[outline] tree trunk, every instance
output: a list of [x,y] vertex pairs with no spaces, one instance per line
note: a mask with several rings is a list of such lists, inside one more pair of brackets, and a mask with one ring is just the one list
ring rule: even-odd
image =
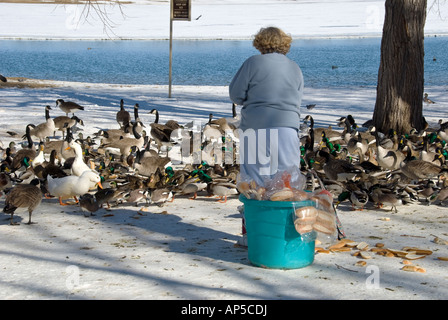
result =
[[423,129],[426,123],[422,115],[422,102],[424,87],[424,28],[426,17],[427,0],[386,0],[385,5],[386,9],[381,46],[381,58],[378,76],[377,94],[373,120],[375,126],[377,130],[385,133],[392,129],[396,130],[399,134],[407,133],[413,128],[419,130]]

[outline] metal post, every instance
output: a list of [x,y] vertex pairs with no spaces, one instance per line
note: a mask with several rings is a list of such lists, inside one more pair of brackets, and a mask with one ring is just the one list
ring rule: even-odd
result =
[[171,0],[170,3],[170,29],[169,56],[169,88],[168,97],[171,98],[171,94],[172,78],[172,45],[173,25],[173,0]]

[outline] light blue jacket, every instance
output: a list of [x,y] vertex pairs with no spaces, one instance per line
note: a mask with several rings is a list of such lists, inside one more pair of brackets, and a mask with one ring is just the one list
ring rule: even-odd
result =
[[255,55],[247,59],[242,65],[234,77],[229,86],[229,91],[230,99],[235,103],[243,106],[241,113],[240,129],[245,130],[249,128],[258,129],[277,127],[290,127],[298,129],[300,120],[300,108],[303,92],[303,76],[301,70],[298,65],[283,54],[275,53],[267,53],[269,54]]

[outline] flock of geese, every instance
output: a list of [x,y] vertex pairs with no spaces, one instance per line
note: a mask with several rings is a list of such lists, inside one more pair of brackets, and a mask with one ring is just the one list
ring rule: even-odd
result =
[[[123,99],[116,114],[117,128],[100,129],[92,136],[84,138],[80,128],[85,123],[76,114],[86,112],[83,107],[73,102],[57,99],[56,104],[66,116],[50,117],[51,107],[45,106],[45,122],[26,125],[22,148],[14,141],[7,146],[2,146],[2,158],[0,174],[0,190],[5,196],[4,213],[10,214],[10,223],[14,225],[13,216],[17,208],[28,209],[30,224],[32,214],[44,198],[57,198],[61,207],[72,203],[65,200],[73,199],[87,215],[96,212],[99,208],[141,203],[161,205],[179,195],[187,195],[194,200],[202,190],[208,196],[217,196],[220,202],[226,202],[228,196],[239,194],[236,187],[239,171],[236,152],[238,143],[238,115],[233,104],[233,117],[214,119],[211,113],[208,123],[201,127],[199,148],[192,145],[194,133],[191,124],[180,125],[175,119],[160,124],[158,110],[154,109],[149,113],[156,117],[152,123],[145,125],[139,117],[139,104],[134,105],[133,114],[126,110]],[[386,133],[379,132],[367,123],[359,127],[351,115],[340,118],[336,124],[342,129],[315,127],[313,116],[307,115],[301,126],[301,170],[307,179],[306,188],[309,192],[323,187],[333,193],[336,206],[345,201],[350,201],[354,209],[361,210],[370,203],[377,206],[389,206],[396,211],[398,206],[410,202],[423,201],[427,203],[442,202],[448,198],[447,160],[448,123],[439,122],[439,127],[418,132],[414,131],[401,135],[392,130]],[[193,161],[174,167],[167,151],[175,144],[185,144],[185,140],[189,145],[184,145]],[[181,138],[188,138],[173,142],[173,136],[180,132]],[[222,153],[222,157],[216,158],[217,143]],[[61,132],[63,138],[56,138],[56,132]]]
[[315,128],[312,116],[307,115],[304,120],[303,129],[309,133],[302,138],[302,169],[307,176],[307,188],[311,190],[322,185],[333,194],[336,206],[345,201],[350,201],[354,210],[362,210],[366,205],[371,204],[379,207],[388,206],[396,212],[398,206],[410,203],[423,202],[427,204],[440,203],[448,199],[448,170],[446,162],[448,155],[446,142],[448,141],[448,123],[440,120],[437,128],[427,128],[419,132],[413,130],[409,133],[400,135],[394,130],[384,133],[378,132],[370,121],[359,126],[351,115],[339,118],[336,126],[343,127],[342,132],[331,128]]
[[[61,206],[77,203],[86,215],[92,214],[102,207],[118,206],[127,203],[137,205],[143,201],[147,205],[152,203],[160,206],[180,195],[188,195],[194,200],[202,190],[209,196],[217,196],[220,202],[226,202],[228,196],[237,194],[236,185],[239,169],[234,160],[234,152],[232,152],[232,160],[221,163],[214,163],[213,151],[217,151],[216,144],[223,148],[222,140],[226,130],[236,130],[236,118],[215,118],[210,114],[209,121],[202,129],[201,141],[195,148],[190,142],[188,147],[190,159],[208,159],[174,166],[168,156],[168,150],[177,142],[174,138],[176,131],[189,137],[193,136],[193,131],[173,120],[169,120],[165,124],[159,123],[159,112],[155,108],[149,113],[155,116],[155,120],[147,126],[139,118],[139,104],[134,105],[133,114],[126,110],[123,99],[120,103],[120,108],[116,114],[117,127],[100,130],[91,136],[84,138],[81,129],[84,124],[82,117],[83,107],[74,102],[58,99],[55,104],[64,112],[65,116],[51,117],[52,108],[48,104],[44,109],[46,121],[36,124],[27,124],[22,139],[25,141],[20,149],[18,141],[13,141],[7,146],[1,146],[2,156],[0,175],[0,195],[5,194],[5,204],[3,212],[11,215],[10,223],[14,225],[13,216],[16,208],[25,208],[29,213],[28,224],[32,223],[31,214],[40,204],[43,198],[57,198]],[[230,149],[234,150],[237,140],[233,139]],[[18,136],[13,132],[7,132],[11,135]],[[194,139],[185,139],[188,143]],[[62,137],[56,135],[60,131]],[[222,154],[230,154],[223,150]]]

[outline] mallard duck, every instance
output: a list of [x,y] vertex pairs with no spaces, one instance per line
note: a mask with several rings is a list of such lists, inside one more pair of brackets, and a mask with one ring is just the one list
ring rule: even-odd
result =
[[441,204],[448,199],[448,187],[444,186],[444,187],[434,192],[429,199],[429,200],[428,204],[432,204],[436,202],[437,202],[440,204]]
[[59,198],[60,205],[68,205],[61,200],[73,197],[77,203],[78,202],[77,197],[78,196],[88,193],[89,190],[99,185],[101,189],[102,188],[100,175],[91,170],[83,172],[81,176],[76,176],[72,175],[64,177],[58,178],[52,178],[50,175],[47,177],[48,189],[49,194]]
[[79,124],[83,126],[84,126],[84,122],[79,118],[76,116],[69,117],[67,116],[59,116],[53,119],[55,126],[55,130],[53,134],[54,136],[56,131],[61,131],[63,136],[63,140],[65,138],[65,134],[67,130],[67,128],[72,128],[76,125]]
[[185,181],[181,184],[176,186],[172,191],[173,191],[173,199],[175,195],[189,195],[193,194],[193,196],[189,199],[193,200],[197,198],[197,193],[201,191],[206,189],[208,184],[205,182],[200,181],[198,178],[190,178]]
[[385,193],[378,187],[374,187],[370,194],[373,201],[376,205],[380,208],[384,206],[391,206],[391,211],[394,210],[396,214],[397,212],[397,206],[399,206],[403,204],[401,199],[396,196],[395,194],[391,193]]
[[429,98],[428,93],[424,93],[424,95],[423,102],[424,102],[428,104],[435,104],[435,102],[430,99]]
[[219,202],[224,203],[227,201],[227,197],[229,196],[238,194],[238,192],[234,183],[228,182],[220,182],[213,181],[213,182],[208,184],[207,187],[207,191],[208,191],[210,195],[214,195],[218,197],[219,197],[218,203]]
[[129,112],[125,110],[124,105],[124,101],[122,98],[120,101],[120,109],[117,113],[116,115],[116,119],[117,123],[121,126],[119,127],[122,128],[126,125],[130,123],[131,119],[130,114]]
[[97,203],[99,207],[103,207],[103,204],[106,204],[108,209],[110,208],[110,204],[109,202],[113,200],[118,193],[117,192],[117,184],[114,180],[109,182],[110,187],[107,187],[103,186],[103,188],[98,188],[94,195]]
[[8,174],[4,172],[0,172],[0,191],[2,191],[9,188],[12,188],[11,178],[10,178],[9,174]]
[[418,196],[422,196],[425,200],[427,202],[429,202],[429,200],[436,190],[436,186],[434,182],[432,180],[428,180],[423,188],[417,192]]
[[85,212],[84,215],[87,216],[86,212],[90,214],[88,215],[93,215],[94,212],[98,211],[100,207],[99,204],[95,198],[95,196],[89,193],[80,196],[78,204],[83,212]]
[[42,142],[44,141],[46,137],[49,137],[54,135],[55,129],[55,125],[54,120],[50,117],[49,110],[51,110],[51,108],[48,104],[45,108],[45,117],[46,121],[35,126],[29,131],[31,135],[36,137]]
[[166,202],[171,202],[173,198],[173,194],[171,190],[167,188],[160,188],[162,189],[149,190],[149,195],[151,202],[159,206],[163,206]]
[[84,110],[84,107],[74,102],[70,101],[65,101],[62,99],[57,99],[56,102],[56,106],[58,106],[62,111],[66,113],[66,117],[71,111],[72,115],[74,115],[74,112],[78,110]]
[[28,143],[27,147],[25,147],[17,151],[13,158],[10,170],[14,172],[14,171],[19,169],[22,165],[24,159],[27,158],[30,160],[34,159],[37,155],[37,152],[34,146],[30,133],[31,128],[35,126],[32,124],[30,124],[26,126],[26,132],[24,136],[27,139]]
[[352,204],[352,209],[355,210],[363,210],[364,206],[368,203],[369,199],[368,193],[363,190],[352,190],[350,194],[350,201]]
[[54,178],[58,178],[63,177],[68,175],[62,168],[62,167],[56,164],[56,160],[58,156],[57,152],[56,150],[52,150],[50,155],[49,162],[44,165],[38,167],[40,168],[34,167],[34,171],[37,176],[41,179],[47,179],[47,176],[50,175]]
[[147,205],[149,201],[148,197],[149,193],[150,192],[146,189],[144,188],[139,188],[130,191],[125,198],[128,203],[134,203],[135,206],[138,206],[139,203],[143,201],[145,201]]
[[33,212],[40,204],[42,200],[42,192],[38,186],[40,182],[38,179],[33,179],[30,184],[17,184],[7,195],[5,201],[5,205],[3,209],[3,213],[11,214],[10,224],[13,225],[18,224],[13,222],[13,216],[17,208],[27,208],[29,213],[29,217],[28,224],[32,224],[31,217]]

